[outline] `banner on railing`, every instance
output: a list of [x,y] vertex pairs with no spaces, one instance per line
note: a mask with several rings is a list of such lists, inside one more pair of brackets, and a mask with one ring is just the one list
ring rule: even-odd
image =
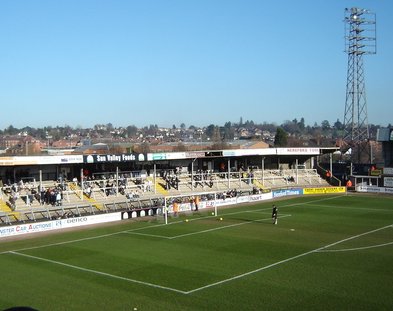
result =
[[393,168],[391,167],[386,167],[384,168],[383,169],[383,174],[388,175],[393,175]]
[[393,177],[384,177],[384,186],[387,187],[393,187]]
[[57,230],[66,228],[77,227],[87,225],[96,224],[121,220],[121,213],[107,213],[109,214],[104,214],[88,216],[76,217],[61,219],[54,220],[43,222],[33,223],[29,223],[11,226],[3,228],[0,227],[0,237],[6,237],[39,232],[43,232],[53,230]]
[[274,198],[286,196],[298,195],[302,195],[303,194],[303,190],[300,188],[298,189],[286,189],[276,190],[272,192],[273,199]]
[[319,188],[305,188],[303,189],[303,193],[304,195],[317,194],[328,194],[341,193],[345,193],[346,191],[346,187],[321,187]]
[[359,185],[360,186],[356,186],[355,190],[358,192],[363,192],[378,193],[382,193],[393,194],[393,188],[379,187],[375,186],[371,186]]
[[[267,193],[235,197],[230,197],[213,200],[204,201],[200,201],[199,204],[198,209],[211,208],[223,206],[239,204],[243,203],[247,203],[272,199],[272,192]],[[181,212],[195,210],[195,206],[194,203],[190,203],[186,202],[187,203],[182,203],[178,204],[178,211]],[[173,205],[171,204],[168,208],[168,213],[173,213]]]

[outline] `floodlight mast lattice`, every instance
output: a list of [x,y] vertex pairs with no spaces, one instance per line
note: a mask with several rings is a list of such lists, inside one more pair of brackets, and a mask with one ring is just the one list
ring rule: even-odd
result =
[[363,59],[364,55],[376,54],[376,14],[368,10],[354,7],[352,8],[346,8],[344,20],[345,26],[345,51],[348,55],[347,77],[345,111],[344,116],[344,134],[343,139],[352,149],[352,161],[359,163],[365,162],[372,163],[371,154],[369,146],[369,132],[366,95],[365,86],[365,77]]

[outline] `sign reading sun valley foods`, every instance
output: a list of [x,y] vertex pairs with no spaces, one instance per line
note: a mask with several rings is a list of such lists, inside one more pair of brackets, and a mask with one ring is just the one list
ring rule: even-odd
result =
[[103,154],[101,155],[88,155],[83,157],[84,163],[99,163],[118,162],[126,162],[141,161],[145,161],[145,155],[143,154]]

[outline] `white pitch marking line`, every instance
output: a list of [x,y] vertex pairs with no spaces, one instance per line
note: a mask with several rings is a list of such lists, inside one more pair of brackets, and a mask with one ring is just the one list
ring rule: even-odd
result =
[[[342,206],[333,206],[329,205],[315,204],[310,203],[311,204],[312,204],[312,207],[323,207],[328,208],[347,209],[352,209],[362,211],[362,210],[366,211],[387,212],[393,212],[393,209],[387,209],[369,208],[365,207],[365,208],[358,207]],[[310,204],[308,203],[307,203],[305,204],[308,205]]]
[[311,203],[324,201],[331,200],[343,197],[345,197],[345,195],[341,195],[337,196],[331,197],[326,198],[318,199],[305,202],[294,203],[286,205],[282,205],[281,207],[289,207],[294,206],[307,204]]
[[[44,248],[49,247],[62,245],[80,242],[96,239],[108,237],[130,232],[142,230],[149,228],[152,228],[164,226],[167,224],[158,224],[156,225],[152,225],[150,226],[137,228],[129,230],[125,230],[107,234],[100,235],[89,237],[72,240],[65,241],[61,242],[42,245],[38,246],[22,248],[21,249],[13,250],[14,252],[29,250]],[[0,255],[3,254],[9,253],[11,251],[3,251],[5,252],[0,252]],[[169,224],[171,224],[180,223],[181,221],[177,222],[174,222]]]
[[386,243],[375,245],[368,246],[362,247],[353,248],[332,250],[321,250],[318,252],[340,252],[355,251],[367,249],[382,247],[386,246],[391,245],[393,244],[393,242],[389,242],[387,243]]
[[69,264],[40,257],[30,255],[12,251],[11,251],[7,253],[10,253],[16,255],[25,257],[50,263],[59,265],[82,271],[100,275],[112,278],[118,279],[129,282],[143,285],[156,288],[162,289],[179,293],[183,294],[187,293],[184,291],[168,287],[155,284],[127,278],[99,271],[81,267]]
[[353,239],[385,229],[393,225],[390,225],[373,230],[360,234],[341,240],[327,245],[307,252],[288,258],[266,266],[247,272],[236,276],[203,286],[186,292],[186,294],[190,294],[201,290],[219,285],[225,283],[238,279],[273,267],[293,260],[310,254],[315,253],[330,247]]
[[[79,239],[71,240],[55,243],[48,244],[37,246],[23,248],[15,250],[12,251],[16,251],[14,252],[21,251],[30,250],[43,248],[68,244],[86,241],[96,239],[108,237],[125,233],[133,233],[137,231],[153,228],[182,223],[184,221],[177,221],[166,224],[159,224],[143,227],[133,229],[129,230],[125,230],[117,232],[106,234],[89,237]],[[205,217],[201,217],[194,219],[190,220],[190,221],[208,218],[218,217],[216,216],[203,216]],[[240,211],[242,212],[237,212],[225,214],[223,214],[223,216],[228,215],[232,215],[242,213],[245,211]],[[0,252],[0,255],[3,254],[9,253],[11,251],[2,251],[4,252]],[[254,210],[257,211],[268,210],[268,208],[263,209]],[[250,212],[252,211],[248,211],[246,212]]]
[[[233,224],[219,227],[217,228],[213,228],[200,231],[183,234],[171,237],[168,239],[175,239],[187,236],[199,234],[225,229],[227,228],[239,226],[252,223],[254,222],[258,222],[267,220],[271,220],[271,216],[270,218],[266,218],[248,221],[240,223]],[[282,216],[278,217],[281,218],[292,216],[290,215],[284,215]]]
[[[157,225],[148,226],[134,229],[121,231],[108,234],[101,235],[90,237],[72,240],[62,242],[47,244],[39,246],[30,247],[14,250],[15,251],[22,251],[42,248],[62,245],[74,243],[79,242],[106,237],[112,236],[120,234],[125,233],[152,228],[164,226],[169,224],[157,224]],[[286,205],[282,205],[281,207],[288,207],[306,204],[309,203],[322,201],[329,200],[342,197],[343,196],[336,196],[334,197],[326,198],[308,201],[309,202],[298,203]],[[272,208],[263,208],[259,209],[244,211],[235,212],[231,213],[223,214],[223,216],[228,215],[233,215],[242,213],[247,212],[270,210]],[[216,216],[209,216],[205,217],[201,217],[193,220],[208,218],[217,217]],[[182,221],[178,221],[176,222],[170,222],[169,225],[183,222]],[[0,255],[3,254],[9,253],[9,251],[0,252]]]
[[79,239],[71,240],[55,243],[48,244],[37,246],[23,248],[11,251],[5,251],[0,253],[1,254],[5,254],[15,251],[13,252],[21,251],[37,249],[49,247],[62,245],[79,242],[95,239],[113,236],[114,235],[120,234],[125,231],[120,231],[122,232],[118,232],[107,234],[90,237],[83,238]]
[[366,235],[383,230],[388,228],[392,226],[393,225],[390,225],[386,226],[373,230],[360,234],[344,239],[331,244],[327,245],[316,250],[318,252],[325,249],[350,240]]
[[[150,236],[159,238],[168,239],[175,239],[188,236],[210,232],[224,229],[243,225],[248,224],[255,222],[259,222],[267,220],[271,220],[271,217],[267,218],[260,219],[247,221],[245,222],[232,224],[213,228],[194,232],[179,235],[170,237],[164,236],[146,234],[133,232],[124,232],[126,233],[133,234]],[[289,214],[285,215],[283,215],[278,218],[283,218],[293,216]]]
[[[53,263],[73,268],[102,275],[127,281],[145,285],[168,290],[173,291],[184,294],[188,294],[221,284],[253,274],[258,272],[281,264],[307,255],[327,248],[352,239],[393,226],[393,224],[361,234],[345,239],[339,241],[314,250],[309,251],[286,259],[258,269],[230,278],[188,291],[183,291],[150,283],[140,281],[117,276],[102,272],[75,266],[51,260],[29,255],[17,252],[17,251],[7,251],[0,253],[1,254],[5,254],[9,253],[32,258],[35,259]],[[57,243],[35,247],[27,248],[18,251],[24,250],[34,249],[51,246],[58,245],[80,241],[86,240],[130,232],[130,230],[126,231],[122,231],[110,234],[87,238]],[[132,231],[136,230],[140,230],[153,227],[157,227],[165,225],[165,224],[158,225],[134,229]],[[286,206],[300,205],[305,203],[297,203],[299,204],[287,205]],[[313,201],[320,201],[325,199],[315,200]],[[331,198],[329,199],[339,198],[337,197]],[[267,209],[260,209],[262,210],[268,210]]]
[[201,290],[232,281],[270,268],[293,260],[310,254],[324,250],[327,248],[355,238],[379,231],[393,226],[392,224],[387,226],[383,227],[360,234],[338,241],[316,249],[291,257],[277,262],[254,270],[226,279],[201,287],[188,291],[184,291],[151,283],[136,280],[114,275],[107,273],[85,268],[80,267],[52,260],[30,255],[25,254],[13,251],[6,252],[16,255],[43,261],[64,266],[83,271],[118,279],[130,282],[171,291],[187,295]]
[[245,273],[226,279],[213,283],[209,284],[205,286],[194,289],[187,292],[186,293],[186,294],[190,294],[198,291],[212,287],[225,283],[238,279],[242,278],[246,276],[251,275],[256,273],[273,267],[284,263],[307,255],[316,251],[317,250],[312,250],[307,252],[291,257],[274,263],[254,270]]
[[125,231],[124,233],[134,235],[139,235],[143,236],[159,238],[166,239],[171,239],[171,237],[159,235],[150,234],[138,232]]

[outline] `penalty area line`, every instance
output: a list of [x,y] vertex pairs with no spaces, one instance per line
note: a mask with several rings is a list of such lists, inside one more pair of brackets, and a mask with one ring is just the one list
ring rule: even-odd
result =
[[354,248],[342,249],[334,249],[330,250],[328,249],[318,251],[320,252],[343,252],[356,251],[368,249],[377,248],[392,245],[393,243],[393,242],[390,242],[386,243],[374,245],[367,246]]
[[[122,233],[124,233],[134,235],[138,235],[152,237],[165,239],[170,240],[176,239],[189,236],[206,233],[221,230],[228,228],[240,226],[252,223],[267,221],[272,219],[270,216],[269,218],[265,218],[253,220],[222,226],[208,229],[204,230],[187,233],[169,237],[167,236],[148,234],[138,232],[126,231]],[[284,214],[284,215],[277,217],[280,219],[292,216],[291,214]]]
[[36,260],[47,262],[53,264],[59,265],[77,270],[95,274],[107,277],[121,280],[126,281],[132,283],[138,284],[151,287],[165,290],[179,293],[186,294],[187,292],[180,290],[160,285],[128,278],[107,273],[91,269],[81,267],[61,262],[40,257],[30,255],[13,251],[8,252],[8,253],[19,256],[25,257]]
[[[200,231],[183,234],[171,237],[168,239],[175,239],[188,236],[199,234],[201,234],[214,231],[221,230],[228,228],[235,227],[252,223],[266,221],[266,220],[270,220],[273,218],[269,217],[271,218],[266,218],[248,221],[240,223],[238,223],[222,226],[215,228],[208,229]],[[292,215],[285,215],[278,217],[281,218],[289,217]]]
[[366,232],[332,243],[304,253],[291,257],[285,259],[257,269],[229,278],[213,283],[185,292],[185,294],[191,294],[195,292],[219,285],[254,274],[259,272],[285,263],[308,255],[314,253],[323,252],[328,248],[347,241],[369,234],[388,228],[393,226],[393,225],[390,225]]
[[150,234],[138,232],[132,231],[127,231],[123,232],[124,234],[135,235],[145,236],[150,237],[162,239],[171,239],[171,237],[170,237],[159,235]]

